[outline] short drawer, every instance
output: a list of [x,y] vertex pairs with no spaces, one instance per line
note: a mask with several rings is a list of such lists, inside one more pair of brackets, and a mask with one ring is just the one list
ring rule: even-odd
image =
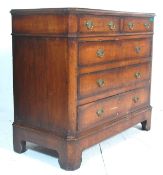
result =
[[134,65],[126,67],[122,67],[109,70],[105,71],[97,72],[96,73],[84,74],[79,77],[79,94],[78,94],[80,99],[83,98],[97,95],[104,92],[109,91],[113,91],[114,89],[121,88],[121,87],[136,83],[140,81],[147,80],[150,78],[150,62],[149,62],[138,65]]
[[120,21],[119,17],[111,16],[95,16],[87,15],[89,16],[84,16],[80,17],[79,28],[79,32],[84,33],[92,33],[96,32],[99,33],[103,32],[110,33],[118,33],[120,29]]
[[101,63],[105,63],[107,62],[125,59],[139,58],[152,56],[151,55],[151,38],[144,38],[142,39],[132,39],[115,41],[111,41],[91,42],[81,42],[79,45],[79,65],[84,66],[96,64]]
[[126,17],[125,19],[124,17],[123,32],[152,32],[153,30],[153,24],[154,18],[152,17],[145,18],[137,17],[139,18],[131,17]]
[[100,122],[104,121],[115,120],[131,112],[143,107],[148,106],[149,100],[149,87],[143,87],[145,88],[138,89],[124,93],[108,98],[84,105],[79,107],[78,110],[78,121],[79,119],[78,126],[79,130],[80,130],[100,124]]

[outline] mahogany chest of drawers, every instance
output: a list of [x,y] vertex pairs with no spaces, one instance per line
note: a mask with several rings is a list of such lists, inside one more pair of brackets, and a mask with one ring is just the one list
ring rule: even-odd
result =
[[14,150],[19,153],[26,151],[26,142],[32,142],[57,151],[59,156],[59,162],[61,167],[67,170],[73,170],[79,168],[81,163],[82,151],[87,148],[132,126],[141,123],[144,130],[150,130],[151,115],[150,96],[152,45],[154,14],[116,12],[112,11],[70,8],[56,9],[12,10],[13,63],[14,85],[14,110],[13,136]]

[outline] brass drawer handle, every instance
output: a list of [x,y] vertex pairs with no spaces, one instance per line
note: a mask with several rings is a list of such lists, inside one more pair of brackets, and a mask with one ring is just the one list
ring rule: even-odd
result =
[[104,49],[98,49],[96,53],[97,56],[101,58],[103,57],[105,53]]
[[103,87],[105,85],[105,81],[103,79],[99,79],[96,81],[99,87]]
[[108,25],[110,29],[111,30],[115,30],[116,29],[116,25],[112,22],[114,21],[110,21],[108,24]]
[[140,72],[136,72],[135,75],[136,80],[137,79],[141,78],[141,73]]
[[98,109],[96,113],[98,117],[101,117],[104,113],[104,109],[102,108],[100,109]]
[[86,20],[85,25],[87,28],[87,29],[92,30],[94,26],[94,23],[91,21],[87,21]]
[[129,22],[128,25],[129,29],[132,30],[134,29],[135,24],[131,22]]
[[139,97],[138,96],[134,96],[132,99],[134,103],[137,103],[139,101]]
[[142,48],[138,46],[136,47],[135,48],[136,53],[140,53],[141,49]]
[[148,23],[144,23],[144,27],[147,29],[151,28],[150,27],[150,24]]

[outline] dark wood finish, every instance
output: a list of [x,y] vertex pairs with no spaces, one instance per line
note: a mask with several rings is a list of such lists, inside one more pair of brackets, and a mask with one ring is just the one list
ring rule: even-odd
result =
[[[92,16],[82,16],[79,21],[80,21],[79,24],[79,32],[83,33],[96,32],[116,33],[120,32],[120,19],[119,17],[111,16],[94,16],[90,15]],[[93,27],[90,29],[87,28],[85,24],[87,21],[91,21],[93,23]],[[109,23],[111,22],[116,26],[112,28],[114,29],[111,29],[111,25],[109,28]]]
[[36,34],[41,33],[39,34],[48,33],[52,33],[56,34],[61,33],[66,33],[68,29],[67,28],[67,20],[68,22],[67,16],[63,15],[39,15],[33,16],[35,15],[28,16],[24,15],[24,16],[19,15],[21,16],[16,17],[16,20],[14,20],[15,16],[13,16],[13,33],[17,33],[21,34],[22,33],[26,33],[30,34],[31,33]]
[[127,91],[132,90],[146,86],[150,84],[150,80],[146,81],[139,81],[136,83],[127,85],[129,84],[126,84],[126,86],[124,86],[117,88],[107,91],[103,91],[102,93],[96,93],[96,95],[84,98],[79,99],[78,101],[78,105],[82,105],[93,102],[94,101],[99,100],[103,98],[105,98],[110,96],[114,96],[114,95],[122,93]]
[[149,13],[131,12],[116,11],[108,10],[94,9],[82,8],[43,8],[41,9],[17,9],[11,10],[11,13],[14,15],[28,15],[45,14],[43,15],[50,14],[74,14],[83,15],[81,14],[87,15],[85,14],[92,15],[103,15],[120,16],[126,16],[143,17],[152,17],[156,15],[153,13]]
[[[56,128],[63,132],[66,132],[68,125],[68,86],[67,82],[68,80],[67,73],[68,75],[67,44],[67,39],[51,38],[35,38],[13,37],[14,64],[14,95],[16,111],[15,112],[15,116],[18,122],[24,122],[30,126],[36,127],[52,131],[56,130]],[[65,109],[63,110],[58,106],[61,106]],[[60,49],[62,46],[62,50]]]
[[[50,35],[55,37],[59,36],[63,37],[68,36],[74,37],[81,36],[81,37],[92,36],[119,36],[125,26],[123,20],[127,17],[134,17],[133,20],[139,18],[145,20],[141,22],[145,22],[149,20],[147,19],[153,18],[154,14],[152,13],[134,13],[115,11],[89,9],[71,8],[58,8],[54,9],[23,9],[11,10],[13,17],[12,26],[13,24],[12,32],[14,35],[25,36],[46,36]],[[94,20],[95,26],[93,30],[88,30],[84,23],[86,22],[84,21],[89,19]],[[110,20],[116,23],[116,27],[115,31],[108,28],[107,25]],[[152,30],[144,30],[144,34],[148,33],[152,33]],[[69,30],[71,26],[71,31]],[[124,33],[121,35],[126,35]],[[16,20],[13,19],[16,17]],[[79,17],[77,21],[78,15]],[[125,17],[121,19],[121,17]]]
[[[87,74],[83,74],[79,79],[79,97],[81,98],[85,98],[90,96],[94,96],[107,91],[112,91],[112,90],[120,88],[127,85],[134,84],[135,84],[140,81],[148,81],[150,77],[150,67],[151,69],[150,63],[146,62],[148,63],[134,65],[126,67],[122,67],[93,73]],[[103,86],[101,88],[99,85],[97,81],[99,80],[103,80],[104,82]],[[140,77],[136,77],[137,72],[138,73],[140,73]]]
[[[124,21],[123,30],[125,32],[140,32],[153,31],[153,17],[144,18],[126,17],[125,19],[124,17]],[[129,23],[132,23],[133,25],[134,26],[130,28],[129,25]]]
[[[79,44],[79,65],[84,66],[101,63],[113,62],[113,61],[126,59],[131,58],[129,59],[135,58],[150,57],[151,53],[151,38],[147,39],[122,40],[116,41],[116,40],[96,42],[83,42]],[[98,49],[102,49],[104,53],[105,54],[101,57],[98,56],[97,53],[100,50]]]
[[[84,105],[80,106],[78,109],[78,113],[79,119],[78,126],[79,130],[82,130],[89,127],[94,127],[94,125],[98,125],[101,122],[117,119],[122,116],[141,108],[145,107],[149,105],[149,87],[146,88],[145,87],[138,89],[134,90],[107,98],[100,100]],[[101,114],[101,115],[96,114],[101,110],[103,110]],[[136,102],[135,98],[139,98],[138,99]]]
[[[150,130],[151,120],[150,93],[151,71],[153,20],[154,14],[136,13],[118,12],[86,9],[68,8],[61,9],[46,9],[12,10],[13,59],[14,105],[13,142],[15,151],[19,153],[26,151],[26,142],[32,142],[57,151],[59,156],[59,163],[62,168],[68,170],[74,170],[80,167],[82,154],[83,150],[138,123],[142,123],[142,129],[146,130]],[[128,22],[134,23],[134,27],[131,32],[128,28]],[[143,24],[150,21],[150,27]],[[89,21],[88,25],[85,24]]]
[[115,68],[120,67],[127,66],[131,65],[144,63],[150,61],[151,61],[151,57],[145,57],[147,58],[140,57],[142,58],[134,58],[130,59],[130,58],[123,60],[117,60],[112,62],[108,62],[104,63],[87,66],[81,66],[79,69],[79,74],[88,74],[88,73],[101,71]]

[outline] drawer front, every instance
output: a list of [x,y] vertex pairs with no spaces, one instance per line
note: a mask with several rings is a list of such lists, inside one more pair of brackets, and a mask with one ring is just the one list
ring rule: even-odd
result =
[[115,120],[119,118],[124,115],[128,114],[130,112],[134,111],[138,109],[146,106],[149,105],[149,87],[144,88],[138,89],[117,95],[103,100],[99,100],[95,102],[84,105],[78,108],[78,117],[79,123],[78,127],[80,131],[81,130],[98,124],[103,121]]
[[79,65],[84,66],[96,64],[100,63],[104,63],[106,62],[119,60],[133,58],[138,58],[147,57],[151,56],[151,38],[146,38],[144,39],[134,39],[126,40],[112,41],[92,42],[84,42],[79,44]]
[[84,33],[92,33],[96,32],[99,33],[103,32],[110,33],[118,33],[120,28],[120,22],[119,17],[109,16],[94,16],[88,15],[90,16],[84,16],[80,18],[79,27],[79,32]]
[[154,19],[153,17],[145,18],[137,18],[131,17],[127,17],[125,18],[124,19],[123,32],[152,32],[153,30],[153,23]]
[[103,71],[94,73],[81,75],[79,79],[79,98],[83,98],[92,96],[97,95],[104,92],[109,91],[126,86],[132,84],[136,83],[143,80],[148,80],[150,77],[150,63],[143,63],[145,64],[138,65],[134,65],[126,67],[122,67],[113,69],[107,71]]

